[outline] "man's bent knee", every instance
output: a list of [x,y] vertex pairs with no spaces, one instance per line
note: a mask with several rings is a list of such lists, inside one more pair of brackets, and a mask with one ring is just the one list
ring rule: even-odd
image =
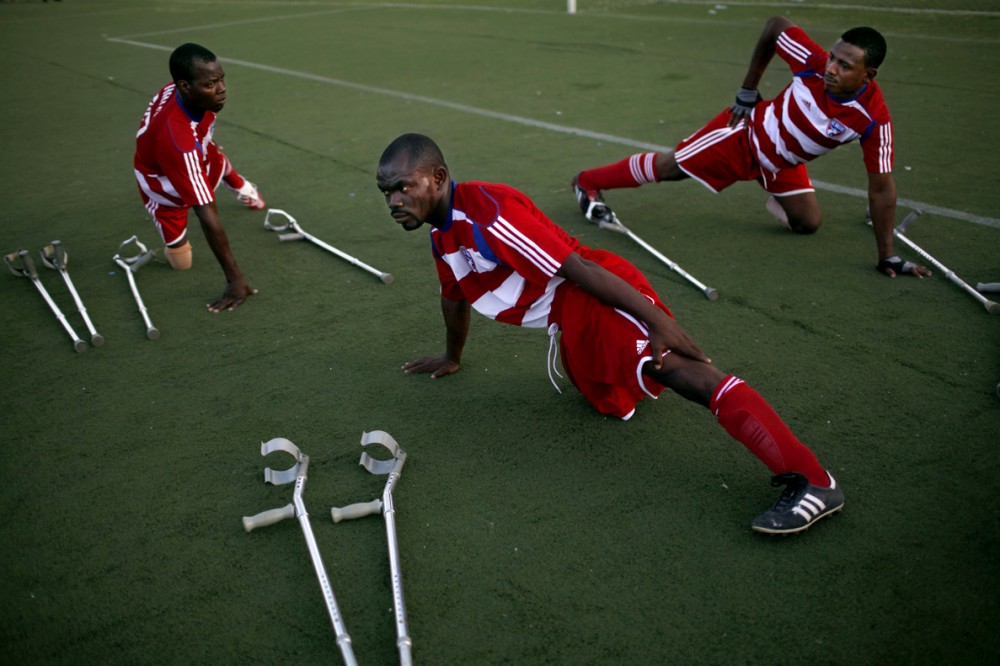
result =
[[176,270],[187,270],[191,268],[192,264],[192,247],[189,241],[185,241],[183,245],[176,247],[165,246],[165,255],[172,268]]
[[676,353],[669,353],[664,357],[662,366],[659,370],[653,369],[651,362],[646,364],[642,367],[644,372],[665,386],[687,399],[707,407],[714,389],[726,375],[713,365],[693,360]]
[[796,233],[806,235],[815,233],[822,226],[822,217],[819,213],[815,215],[799,216],[794,216],[790,215],[788,219],[788,225],[790,229]]
[[766,203],[767,210],[784,224],[788,228],[797,233],[806,235],[815,233],[822,224],[822,212],[813,193],[784,197],[769,197]]

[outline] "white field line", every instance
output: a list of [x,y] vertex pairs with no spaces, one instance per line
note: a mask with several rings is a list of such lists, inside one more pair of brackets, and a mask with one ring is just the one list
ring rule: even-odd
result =
[[[970,10],[935,8],[885,7],[850,4],[824,3],[810,2],[807,6],[801,1],[788,0],[779,1],[727,0],[647,0],[630,3],[622,9],[660,4],[707,6],[719,11],[729,7],[762,8],[814,8],[841,11],[855,11],[863,8],[866,12],[942,16],[978,16],[993,17],[1000,16],[1000,10]],[[295,7],[324,6],[348,7],[361,9],[398,8],[429,10],[487,11],[509,13],[554,14],[566,14],[564,9],[543,9],[513,8],[500,6],[466,5],[461,3],[445,5],[427,5],[414,3],[396,2],[358,4],[349,2],[335,4],[321,0],[244,0],[241,5]],[[611,17],[647,20],[671,20],[666,17],[656,17],[615,14],[602,9],[587,8],[587,1],[577,2],[577,13]],[[208,0],[176,0],[177,4],[191,4],[204,5],[221,3]],[[224,5],[231,7],[234,3],[226,1]]]
[[[384,88],[233,58],[225,57],[223,62],[272,73],[403,100],[441,107],[460,112],[551,131],[619,145],[640,150],[660,152],[674,148],[617,136],[476,107],[456,102]],[[1000,219],[976,215],[909,199],[898,199],[900,205],[945,217],[1000,229]],[[813,185],[818,189],[847,195],[867,200],[867,191],[814,180]],[[171,47],[118,37],[106,41],[144,48],[172,52]]]

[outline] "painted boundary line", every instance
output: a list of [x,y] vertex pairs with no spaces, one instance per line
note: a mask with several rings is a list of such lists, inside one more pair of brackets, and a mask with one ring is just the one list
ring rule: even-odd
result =
[[[474,11],[492,11],[515,13],[566,14],[564,9],[545,9],[515,8],[499,6],[461,4],[427,5],[415,3],[395,2],[364,4],[348,2],[334,3],[311,0],[247,0],[246,4],[257,6],[303,7],[316,6],[355,8],[398,8],[435,10],[440,9],[456,9]],[[586,0],[577,3],[577,14],[625,17],[628,15],[611,13],[618,9],[630,9],[653,5],[675,5],[716,7],[720,5],[744,8],[804,8],[802,0],[769,1],[739,0],[730,0],[723,2],[719,0],[650,0],[630,2],[618,8],[611,8],[610,12],[605,8],[589,8]],[[905,7],[882,7],[877,5],[824,3],[809,2],[806,8],[846,11],[863,10],[899,14],[954,16],[974,16],[995,17],[1000,16],[999,10],[979,10]],[[180,4],[218,4],[203,0],[175,0]],[[646,20],[654,17],[642,17]]]
[[[262,71],[331,85],[348,89],[441,107],[464,113],[604,142],[647,151],[657,151],[672,150],[672,146],[666,146],[633,140],[627,138],[490,110],[450,101],[383,88],[239,59],[220,56],[224,62]],[[1000,229],[1000,219],[981,216],[908,199],[899,199],[898,204],[940,216]],[[853,196],[867,200],[867,191],[814,180],[813,184],[818,189]],[[171,52],[174,48],[122,38],[107,38],[106,41],[138,47]]]

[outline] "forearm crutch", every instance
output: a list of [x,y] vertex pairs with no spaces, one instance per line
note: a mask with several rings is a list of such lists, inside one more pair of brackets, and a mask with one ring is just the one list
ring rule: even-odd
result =
[[668,258],[635,234],[619,221],[616,215],[612,212],[611,221],[601,220],[597,222],[598,227],[624,234],[649,252],[669,268],[699,289],[708,300],[717,300],[719,295],[717,290],[707,286],[685,271],[676,263]]
[[88,348],[88,344],[78,336],[59,307],[50,296],[38,277],[37,271],[30,257],[30,253],[24,249],[4,256],[4,261],[12,273],[17,276],[29,278],[33,283],[73,341],[75,351],[84,353]]
[[919,246],[904,235],[908,225],[918,218],[921,212],[914,210],[892,231],[896,237],[926,260],[944,273],[947,279],[960,287],[980,303],[986,309],[989,314],[1000,314],[1000,304],[990,300],[974,289],[951,270]]
[[[146,327],[146,335],[149,340],[157,340],[161,333],[153,326],[146,307],[139,292],[134,277],[134,273],[153,258],[154,254],[134,235],[121,243],[113,259],[120,267],[124,269],[138,308]],[[121,253],[130,243],[134,243],[138,249],[138,254],[123,257]]]
[[91,344],[95,347],[103,346],[104,338],[97,331],[70,277],[66,266],[68,262],[68,254],[59,240],[53,240],[51,244],[44,246],[40,251],[41,260],[45,266],[60,273],[91,336]]
[[290,440],[278,437],[261,444],[261,455],[266,456],[275,451],[283,451],[293,456],[297,461],[291,468],[281,471],[274,471],[269,467],[264,470],[265,482],[275,485],[281,485],[294,482],[293,502],[283,507],[264,511],[255,515],[242,517],[243,526],[247,532],[259,527],[267,526],[288,518],[298,518],[326,604],[329,617],[335,632],[336,640],[345,663],[349,666],[357,665],[351,641],[342,618],[330,583],[309,521],[309,517],[302,498],[308,470],[309,458],[299,450]]
[[[279,241],[307,240],[332,253],[350,263],[376,276],[385,284],[391,284],[394,279],[392,275],[381,271],[305,232],[293,217],[285,211],[280,209],[269,209],[265,217],[264,225],[266,229],[277,232]],[[270,222],[272,215],[287,220],[284,224]],[[282,233],[291,229],[289,233]]]
[[376,460],[366,452],[362,453],[359,463],[373,475],[389,475],[381,498],[365,503],[359,503],[340,508],[335,507],[330,510],[335,523],[348,519],[354,519],[382,512],[384,518],[387,537],[397,636],[397,646],[399,653],[401,666],[412,666],[412,641],[408,633],[399,551],[396,530],[393,491],[400,477],[407,456],[392,436],[385,432],[377,430],[363,433],[361,440],[362,447],[377,443],[385,448],[393,455],[391,460]]

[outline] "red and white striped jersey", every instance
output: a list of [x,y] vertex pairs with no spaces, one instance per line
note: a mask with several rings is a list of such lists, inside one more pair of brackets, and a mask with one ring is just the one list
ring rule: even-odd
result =
[[837,101],[824,90],[824,78],[829,52],[818,45],[801,28],[791,27],[778,37],[776,53],[788,63],[794,75],[792,82],[774,99],[760,102],[754,107],[750,132],[753,148],[760,165],[773,171],[807,162],[841,145],[857,139],[860,143],[866,168],[871,173],[891,173],[894,158],[892,124],[889,112],[878,85],[872,80],[850,101]]
[[431,240],[443,296],[451,300],[467,300],[477,312],[497,321],[533,328],[546,327],[556,289],[565,279],[554,275],[573,251],[580,249],[580,243],[551,221],[526,195],[506,185],[475,182],[453,184],[450,218],[445,227],[431,229]]
[[152,99],[141,121],[136,136],[136,151],[134,157],[135,174],[148,208],[159,205],[179,208],[206,205],[214,200],[213,187],[209,184],[207,147],[212,141],[216,113],[207,110],[202,117],[193,116],[184,106],[173,82],[162,88]]

